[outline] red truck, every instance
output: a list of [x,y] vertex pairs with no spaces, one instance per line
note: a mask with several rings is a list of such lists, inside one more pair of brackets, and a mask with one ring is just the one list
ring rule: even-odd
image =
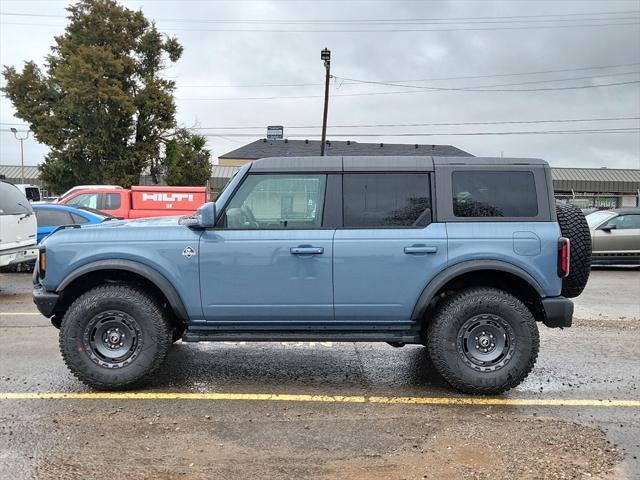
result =
[[128,219],[150,217],[181,215],[192,215],[199,206],[208,201],[208,189],[204,187],[178,187],[156,186],[132,186],[131,189],[95,188],[78,190],[58,203],[73,206],[82,206],[99,210],[115,216]]

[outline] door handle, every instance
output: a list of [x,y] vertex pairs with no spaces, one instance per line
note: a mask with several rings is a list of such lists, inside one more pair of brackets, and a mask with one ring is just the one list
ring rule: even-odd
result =
[[318,255],[324,253],[324,247],[301,246],[297,246],[299,247],[294,247],[290,248],[290,253],[294,255]]
[[413,245],[404,248],[404,254],[431,254],[437,252],[437,247],[433,246],[419,245]]

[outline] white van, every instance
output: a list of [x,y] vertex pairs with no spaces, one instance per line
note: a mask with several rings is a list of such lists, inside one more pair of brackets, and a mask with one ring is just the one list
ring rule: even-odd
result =
[[23,193],[13,184],[0,180],[0,268],[33,260],[37,257],[36,241],[37,235],[37,223],[32,207]]
[[42,194],[40,189],[37,185],[23,184],[14,184],[26,197],[29,202],[40,202],[42,199]]

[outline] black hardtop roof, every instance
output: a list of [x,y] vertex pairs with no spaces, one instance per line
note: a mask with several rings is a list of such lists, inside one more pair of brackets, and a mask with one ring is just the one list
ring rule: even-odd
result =
[[[422,155],[445,156],[472,156],[471,154],[451,145],[413,144],[373,143],[362,143],[350,140],[342,141],[332,141],[326,141],[325,152],[326,156],[346,156],[350,155],[367,156],[387,156]],[[317,140],[267,139],[259,139],[232,151],[224,154],[218,158],[225,159],[243,159],[254,160],[279,156],[299,157],[310,156],[319,156],[321,149],[321,141]]]
[[547,162],[540,159],[489,157],[443,157],[421,156],[318,156],[306,157],[271,157],[252,161],[251,172],[328,172],[365,171],[431,171],[440,166],[462,165],[479,167],[486,166],[497,166],[502,167],[527,165],[548,166]]

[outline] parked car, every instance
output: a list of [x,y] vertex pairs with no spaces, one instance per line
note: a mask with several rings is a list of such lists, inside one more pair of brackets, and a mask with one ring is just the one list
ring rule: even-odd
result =
[[140,384],[162,364],[173,341],[304,341],[387,342],[397,347],[410,343],[425,345],[437,371],[458,391],[494,395],[518,385],[533,368],[539,349],[538,322],[552,328],[571,326],[573,310],[571,298],[580,295],[589,277],[591,241],[586,220],[578,208],[568,204],[555,206],[550,167],[542,160],[465,157],[324,157],[262,159],[243,166],[214,203],[203,204],[194,216],[107,222],[87,229],[63,229],[44,239],[35,275],[34,301],[38,308],[60,330],[59,341],[64,362],[80,380],[97,389],[122,389]]
[[18,265],[35,259],[37,255],[36,247],[36,220],[31,206],[24,193],[14,185],[0,179],[0,268],[10,266]]
[[593,248],[592,263],[596,265],[640,265],[640,208],[624,208],[618,209],[594,212],[586,217],[591,232]]
[[208,200],[208,189],[204,187],[175,187],[153,186],[134,186],[130,189],[93,189],[77,190],[65,198],[58,201],[58,204],[89,207],[126,219],[163,216],[190,215],[194,213],[198,207]]
[[26,197],[30,202],[40,202],[42,199],[42,194],[40,189],[37,185],[23,184],[14,184]]
[[68,190],[57,198],[57,201],[61,201],[65,199],[75,193],[81,190],[103,190],[118,189],[122,189],[123,187],[115,185],[78,185]]
[[82,207],[77,208],[64,205],[48,204],[37,204],[32,206],[36,216],[38,228],[37,233],[37,242],[39,243],[56,228],[62,225],[91,225],[101,223],[106,220],[116,218],[103,212]]

